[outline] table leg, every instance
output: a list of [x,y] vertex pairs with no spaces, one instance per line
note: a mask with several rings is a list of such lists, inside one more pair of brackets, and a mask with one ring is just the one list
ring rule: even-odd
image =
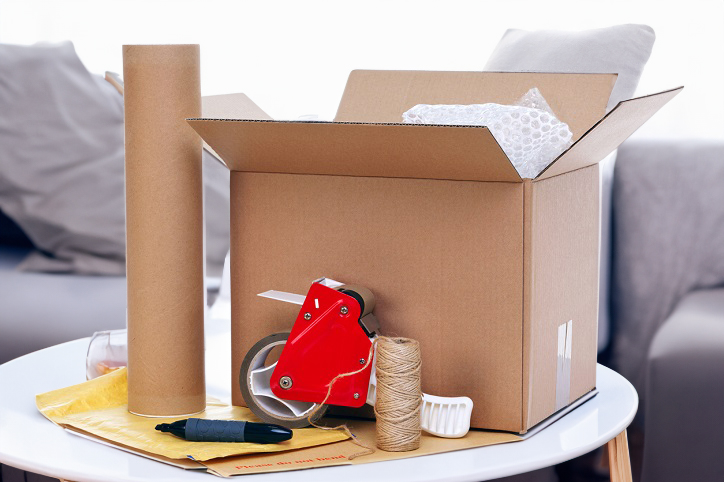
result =
[[632,482],[632,475],[627,436],[625,429],[607,444],[608,448],[610,475],[611,482]]

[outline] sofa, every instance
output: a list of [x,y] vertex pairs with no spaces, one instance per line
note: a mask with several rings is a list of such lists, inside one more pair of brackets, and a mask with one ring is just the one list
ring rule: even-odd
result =
[[0,363],[49,346],[88,336],[98,330],[125,328],[126,277],[116,276],[92,276],[23,272],[15,269],[30,251],[28,247],[0,246],[0,284],[2,291],[0,298]]
[[606,361],[632,382],[639,393],[641,403],[631,433],[643,433],[642,482],[663,482],[689,480],[705,481],[724,480],[724,420],[720,415],[724,400],[724,212],[724,142],[697,140],[627,142],[620,149],[614,174],[612,211],[613,219],[611,303],[613,337]]

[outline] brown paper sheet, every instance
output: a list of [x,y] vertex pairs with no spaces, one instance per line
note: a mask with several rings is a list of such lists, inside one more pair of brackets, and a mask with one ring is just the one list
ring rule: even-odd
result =
[[199,116],[201,111],[199,45],[128,45],[123,47],[125,96],[127,256],[128,304],[129,410],[137,414],[153,416],[170,416],[197,413],[205,408],[204,356],[203,219],[201,157],[201,140],[185,122],[186,118]]
[[[436,437],[423,432],[419,449],[408,452],[387,452],[377,449],[373,454],[362,456],[349,460],[349,456],[364,451],[361,447],[349,440],[330,444],[280,453],[226,457],[202,462],[213,474],[224,477],[257,473],[286,471],[326,466],[360,464],[401,459],[519,441],[521,437],[510,433],[477,431],[472,430],[464,438],[452,439]],[[375,447],[375,422],[363,420],[339,420],[329,419],[326,423],[337,425],[341,422],[345,422],[358,439],[371,447]]]

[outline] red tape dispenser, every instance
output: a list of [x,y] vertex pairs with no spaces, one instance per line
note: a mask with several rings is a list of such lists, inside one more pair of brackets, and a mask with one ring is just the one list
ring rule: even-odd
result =
[[[312,284],[306,296],[276,291],[268,291],[258,296],[301,305],[301,309],[290,333],[280,333],[269,335],[255,344],[244,358],[240,372],[240,384],[243,397],[249,408],[262,420],[290,428],[308,427],[310,413],[314,422],[323,416],[329,405],[360,407],[367,403],[374,405],[376,397],[376,381],[374,371],[374,361],[367,363],[372,343],[379,332],[380,326],[373,312],[375,306],[374,295],[365,287],[348,285],[322,277]],[[469,397],[439,397],[423,394],[421,429],[435,435],[452,438],[462,437],[468,432],[473,404]],[[340,374],[357,371],[366,366],[362,371],[336,380],[324,406],[319,407],[327,395],[331,381]],[[275,349],[281,350],[278,361],[271,363]]]

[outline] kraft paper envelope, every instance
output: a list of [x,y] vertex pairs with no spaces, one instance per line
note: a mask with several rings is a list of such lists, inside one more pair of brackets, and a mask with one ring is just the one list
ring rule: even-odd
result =
[[[151,418],[134,415],[127,411],[127,370],[123,368],[103,376],[80,384],[41,394],[36,396],[36,404],[40,412],[51,421],[76,433],[85,433],[124,447],[144,452],[146,456],[157,455],[170,459],[190,459],[201,461],[232,455],[293,450],[348,439],[347,435],[340,431],[329,431],[313,428],[295,429],[292,440],[276,444],[194,442],[184,440],[167,433],[155,431],[156,424],[169,422],[186,417],[166,418]],[[206,410],[195,417],[199,418],[259,421],[247,408],[230,406],[213,399],[208,399]]]

